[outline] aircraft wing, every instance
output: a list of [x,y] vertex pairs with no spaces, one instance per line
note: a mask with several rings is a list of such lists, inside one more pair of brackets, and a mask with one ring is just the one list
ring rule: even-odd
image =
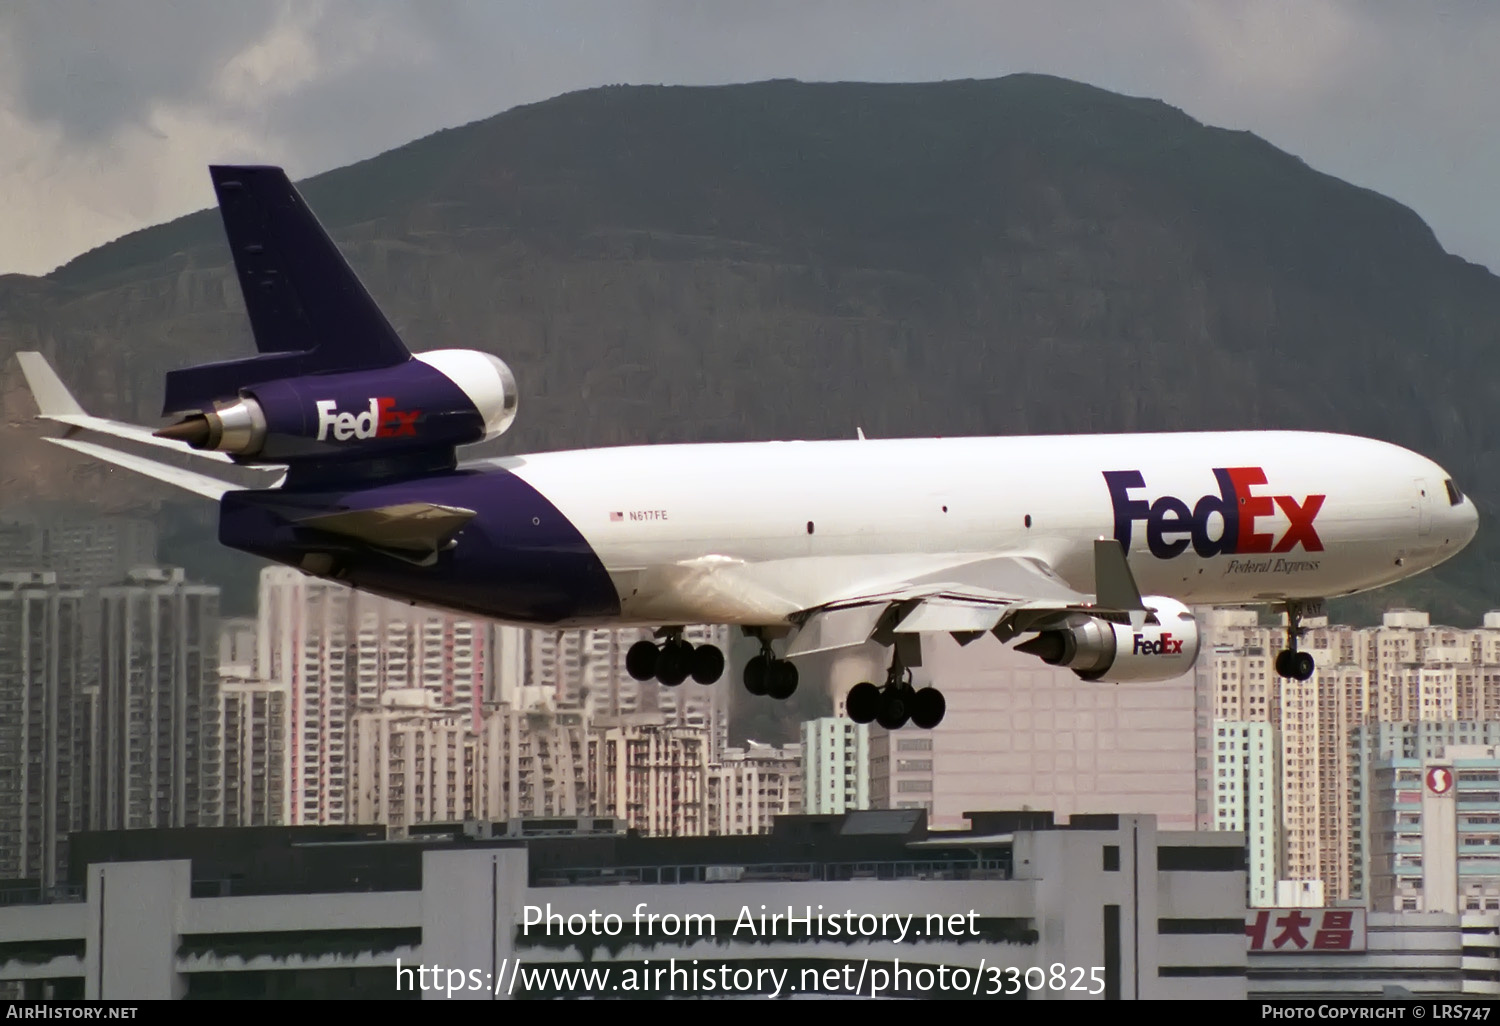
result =
[[1080,613],[1120,622],[1144,623],[1151,615],[1144,605],[1120,544],[1114,539],[1098,539],[1095,544],[1096,595],[1089,595],[1073,589],[1040,560],[1014,556],[997,556],[945,569],[924,579],[896,582],[888,589],[872,590],[834,600],[800,615],[801,625],[785,653],[792,658],[878,641],[889,644],[895,636],[947,632],[963,645],[990,631],[1003,641]]
[[[226,465],[242,473],[250,468],[241,468],[225,453],[193,449],[184,443],[155,436],[149,429],[87,414],[41,353],[19,352],[17,358],[38,407],[38,419],[59,423],[68,428],[61,437],[47,438],[48,442],[156,479],[206,498],[219,499],[226,492],[247,486],[118,448],[118,442],[137,444]],[[80,440],[77,436],[89,432],[103,438],[90,441]],[[280,472],[279,467],[255,473]]]

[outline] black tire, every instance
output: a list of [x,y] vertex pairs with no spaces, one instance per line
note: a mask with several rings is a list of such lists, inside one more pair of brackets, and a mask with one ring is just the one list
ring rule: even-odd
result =
[[852,687],[846,698],[846,713],[852,721],[858,724],[867,724],[875,721],[880,708],[881,696],[877,686],[869,682],[862,682]]
[[882,694],[876,721],[881,727],[889,731],[898,730],[908,722],[909,717],[908,694],[903,690],[892,690]]
[[697,646],[693,653],[691,675],[695,682],[704,685],[715,683],[722,675],[725,665],[724,655],[716,646],[709,644]]
[[758,655],[749,660],[743,672],[743,680],[744,686],[748,693],[755,696],[763,696],[767,694],[768,675],[768,666],[766,658],[762,655]]
[[648,640],[641,640],[632,645],[626,656],[626,670],[635,681],[647,681],[655,678],[659,659],[659,650],[655,643]]
[[945,698],[938,689],[927,687],[915,692],[910,701],[910,721],[920,729],[934,729],[942,722],[946,709]]
[[1315,660],[1311,653],[1300,651],[1294,654],[1293,667],[1295,676],[1298,681],[1307,681],[1313,676],[1315,668]]
[[1288,679],[1294,679],[1296,670],[1293,661],[1296,654],[1288,650],[1282,650],[1277,653],[1274,662],[1275,670],[1278,676]]
[[692,647],[682,642],[669,642],[663,646],[657,663],[656,672],[657,679],[665,686],[674,687],[683,683],[688,677],[692,663]]
[[799,673],[794,663],[779,658],[768,667],[767,692],[774,700],[787,700],[796,692],[799,680]]

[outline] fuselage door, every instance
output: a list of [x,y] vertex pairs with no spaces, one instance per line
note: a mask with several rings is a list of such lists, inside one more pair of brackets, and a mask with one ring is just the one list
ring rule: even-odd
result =
[[1415,484],[1417,494],[1415,498],[1418,512],[1418,531],[1419,537],[1426,537],[1431,531],[1431,499],[1429,485],[1425,479],[1416,479]]

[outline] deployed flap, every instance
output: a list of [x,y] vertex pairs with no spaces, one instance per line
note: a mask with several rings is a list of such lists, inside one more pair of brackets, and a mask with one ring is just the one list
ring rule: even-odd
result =
[[787,647],[786,657],[794,657],[857,646],[869,640],[885,608],[881,603],[823,612],[812,616]]
[[853,646],[870,641],[887,644],[923,634],[951,633],[962,645],[989,631],[1003,641],[1080,613],[1124,623],[1148,615],[1119,543],[1113,539],[1096,542],[1096,580],[1100,595],[1086,595],[1075,590],[1041,560],[1019,556],[985,557],[835,599],[803,614],[803,627],[787,652],[791,657]]
[[409,503],[397,505],[316,515],[298,518],[297,525],[353,538],[378,548],[415,553],[429,553],[446,547],[452,539],[476,514],[473,510],[427,503]]
[[997,625],[1006,613],[1003,606],[938,598],[925,601],[896,624],[895,633],[960,633],[989,631]]

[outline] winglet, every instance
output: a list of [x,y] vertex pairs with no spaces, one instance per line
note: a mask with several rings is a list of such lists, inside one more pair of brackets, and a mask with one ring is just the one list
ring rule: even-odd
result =
[[1109,609],[1144,611],[1145,607],[1122,547],[1116,538],[1099,538],[1094,542],[1096,604]]
[[858,440],[866,440],[865,436],[863,432],[862,427],[857,427],[857,432]]
[[38,406],[40,417],[47,419],[74,416],[86,416],[86,412],[40,352],[20,352],[16,354],[24,376]]

